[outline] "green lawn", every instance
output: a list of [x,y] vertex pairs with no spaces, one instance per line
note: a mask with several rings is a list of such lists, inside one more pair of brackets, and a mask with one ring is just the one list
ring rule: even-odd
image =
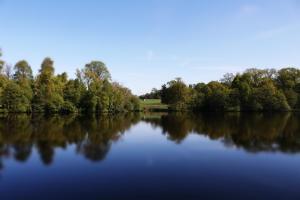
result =
[[140,100],[141,104],[141,107],[145,110],[166,110],[168,109],[168,105],[164,104],[162,104],[160,99],[146,99],[144,100]]

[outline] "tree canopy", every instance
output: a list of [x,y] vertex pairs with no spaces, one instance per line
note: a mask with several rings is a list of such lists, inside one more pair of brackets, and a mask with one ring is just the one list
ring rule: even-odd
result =
[[[140,106],[139,99],[131,93],[129,89],[112,80],[111,75],[105,63],[98,61],[92,61],[76,71],[76,78],[72,79],[68,78],[67,73],[56,74],[53,60],[48,57],[43,60],[37,75],[34,77],[30,64],[25,60],[20,60],[13,67],[5,62],[1,60],[2,53],[0,49],[0,112],[31,112],[62,113],[79,112],[94,113],[135,111],[140,110]],[[227,73],[218,81],[212,81],[208,83],[198,83],[191,85],[187,85],[181,78],[177,78],[166,83],[159,89],[154,89],[149,93],[139,97],[143,99],[148,98],[160,98],[162,103],[167,104],[171,110],[214,111],[281,111],[300,110],[300,69],[290,67],[278,70],[272,69],[260,69],[252,68],[238,74]]]
[[223,78],[219,81],[213,81],[206,84],[204,83],[199,83],[192,85],[185,84],[180,78],[170,81],[162,86],[160,90],[155,90],[160,96],[163,103],[169,104],[171,109],[178,110],[211,111],[279,111],[300,110],[300,70],[296,68],[284,68],[279,70],[271,69],[261,69],[251,68],[240,74],[225,74]]
[[103,112],[119,112],[139,110],[139,102],[137,97],[132,94],[130,90],[117,83],[111,81],[111,76],[105,64],[100,61],[93,61],[85,65],[82,70],[77,70],[77,77],[74,79],[68,79],[67,73],[55,74],[54,61],[48,57],[42,61],[39,72],[34,78],[31,67],[26,60],[22,60],[16,63],[13,69],[2,61],[0,62],[1,66],[0,81],[0,112],[34,112],[57,113],[84,112],[102,113]]

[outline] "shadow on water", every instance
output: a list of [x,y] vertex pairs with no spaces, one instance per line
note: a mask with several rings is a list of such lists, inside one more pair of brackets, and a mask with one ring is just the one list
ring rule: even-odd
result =
[[238,113],[216,114],[208,113],[196,115],[194,114],[166,114],[162,113],[144,114],[132,114],[128,114],[96,116],[53,116],[49,117],[41,116],[13,115],[0,117],[0,168],[4,167],[3,164],[3,158],[13,158],[18,161],[23,162],[28,160],[34,149],[36,149],[42,162],[46,165],[50,165],[53,161],[56,148],[66,149],[70,145],[75,145],[76,153],[92,161],[100,161],[104,159],[110,150],[113,142],[118,141],[127,130],[141,121],[151,124],[152,127],[161,129],[161,132],[170,140],[179,144],[190,134],[195,134],[206,136],[212,140],[219,140],[227,147],[236,147],[241,148],[249,152],[260,152],[264,151],[273,152],[279,151],[285,153],[298,153],[300,150],[300,114],[285,113],[277,114],[252,114]]

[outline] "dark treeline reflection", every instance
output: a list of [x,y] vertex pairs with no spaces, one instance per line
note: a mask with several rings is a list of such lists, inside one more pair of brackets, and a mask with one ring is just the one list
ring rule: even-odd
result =
[[179,143],[185,139],[190,134],[196,134],[208,136],[212,140],[220,140],[228,147],[234,146],[242,148],[250,152],[271,151],[278,151],[290,153],[296,153],[300,151],[300,114],[285,113],[277,114],[255,113],[257,114],[233,113],[222,114],[218,113],[205,113],[196,115],[190,114],[180,114],[162,115],[158,118],[148,117],[144,117],[144,121],[151,123],[153,127],[161,127],[163,134],[166,134],[168,139]]
[[41,160],[45,165],[49,165],[53,162],[55,154],[55,148],[66,149],[71,145],[75,145],[75,153],[79,154],[92,161],[99,161],[103,160],[109,151],[113,142],[118,140],[129,128],[141,121],[151,124],[151,126],[161,129],[163,134],[170,140],[179,144],[190,134],[196,134],[209,137],[212,140],[219,140],[226,146],[230,147],[235,146],[250,152],[272,151],[277,151],[289,153],[296,153],[300,151],[300,114],[285,113],[277,114],[255,114],[235,113],[219,114],[206,113],[195,115],[190,113],[182,114],[162,114],[156,113],[150,114],[129,113],[125,114],[94,116],[52,116],[50,117],[40,116],[16,115],[0,116],[0,168],[4,167],[3,162],[3,158],[13,158],[18,161],[23,162],[27,161],[35,149],[39,155]]
[[2,161],[4,157],[9,158],[13,158],[18,161],[25,162],[30,156],[34,148],[36,149],[42,162],[47,165],[52,164],[56,148],[61,148],[66,149],[70,145],[75,144],[77,153],[83,155],[88,159],[94,161],[99,161],[104,159],[110,148],[112,142],[117,141],[123,133],[139,120],[139,116],[131,113],[132,114],[127,114],[99,116],[88,116],[83,117],[77,116],[67,116],[63,117],[59,116],[46,117],[42,116],[36,116],[32,117],[25,115],[17,115],[0,117],[0,169],[4,167]]

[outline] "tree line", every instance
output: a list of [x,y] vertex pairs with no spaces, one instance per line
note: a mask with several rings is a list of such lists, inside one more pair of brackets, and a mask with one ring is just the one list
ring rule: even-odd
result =
[[225,74],[223,78],[219,81],[212,81],[206,84],[204,83],[199,83],[191,85],[187,85],[180,78],[170,81],[162,86],[160,90],[154,89],[152,92],[142,96],[140,98],[154,97],[158,96],[161,99],[162,103],[169,104],[172,110],[214,111],[281,111],[300,110],[300,70],[296,68],[284,68],[279,70],[271,69],[261,69],[251,68],[242,73],[233,74],[229,73]]
[[26,60],[22,60],[16,63],[13,67],[0,60],[0,112],[25,112],[30,113],[34,112],[55,113],[69,113],[80,112],[95,113],[132,111],[139,110],[139,99],[131,93],[129,89],[111,80],[111,76],[105,64],[100,61],[92,61],[84,66],[83,69],[77,70],[75,79],[69,79],[67,73],[63,73],[55,75],[54,63],[52,59],[47,56],[42,62],[38,75],[33,77],[32,68]]
[[[140,110],[140,103],[138,98],[132,94],[129,89],[111,80],[111,76],[105,64],[100,61],[92,61],[76,72],[76,78],[70,80],[65,72],[60,74],[55,75],[54,62],[49,58],[45,58],[42,63],[38,74],[34,77],[29,63],[25,60],[21,60],[12,67],[0,59],[0,112],[23,112],[68,113],[79,112],[94,113],[113,112],[136,111]],[[140,96],[140,98],[160,98],[163,104],[168,104],[171,110],[214,111],[281,111],[300,110],[300,70],[296,68],[284,68],[279,70],[271,69],[253,69],[248,69],[244,72],[235,74],[228,73],[219,81],[212,81],[208,83],[200,83],[188,85],[179,78],[172,80],[165,84],[159,89],[153,89],[150,93]]]

